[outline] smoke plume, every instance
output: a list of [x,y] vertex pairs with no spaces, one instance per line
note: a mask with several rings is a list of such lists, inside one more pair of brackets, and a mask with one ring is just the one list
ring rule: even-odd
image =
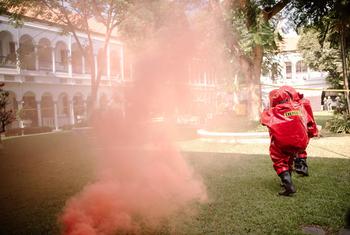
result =
[[[173,14],[174,18],[168,19],[166,25],[152,31],[152,40],[148,41],[142,51],[134,52],[134,75],[132,84],[124,89],[122,95],[116,95],[111,105],[104,111],[96,115],[94,126],[94,134],[97,140],[94,144],[98,148],[96,168],[96,180],[72,198],[68,200],[61,216],[60,221],[63,227],[63,235],[75,235],[114,234],[119,231],[136,234],[140,233],[142,225],[152,228],[158,226],[161,221],[179,210],[188,208],[192,202],[206,200],[206,191],[202,182],[174,145],[173,132],[177,127],[174,121],[179,110],[188,108],[192,98],[191,90],[188,85],[188,65],[194,54],[194,44],[195,36],[186,23],[185,15]],[[156,116],[163,116],[162,122],[157,122]]]

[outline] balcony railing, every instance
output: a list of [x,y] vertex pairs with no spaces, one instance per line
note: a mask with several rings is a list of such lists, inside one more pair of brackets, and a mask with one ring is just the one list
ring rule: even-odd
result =
[[57,62],[55,63],[56,67],[56,71],[61,72],[68,72],[68,63],[64,62]]
[[29,70],[36,70],[35,59],[35,54],[33,53],[29,53],[31,54],[28,54],[20,56],[20,66],[22,69]]
[[51,61],[39,60],[39,70],[50,71],[52,71],[52,63]]

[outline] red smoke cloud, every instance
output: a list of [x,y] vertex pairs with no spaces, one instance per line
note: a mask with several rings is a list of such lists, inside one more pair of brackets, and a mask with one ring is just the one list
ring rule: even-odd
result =
[[[104,161],[99,178],[94,184],[86,186],[82,192],[70,200],[67,204],[63,215],[61,219],[65,227],[64,234],[71,235],[113,234],[119,230],[138,233],[139,225],[140,221],[150,227],[158,225],[159,221],[179,209],[184,207],[190,202],[194,200],[205,200],[206,196],[205,191],[201,182],[195,178],[191,169],[177,151],[169,147],[154,151],[146,152],[141,150],[123,151],[114,152],[114,150],[110,150],[113,155],[108,156]],[[117,157],[113,154],[119,154]]]
[[[141,223],[151,227],[157,226],[160,221],[178,210],[186,208],[188,204],[196,200],[206,201],[206,191],[202,182],[172,143],[171,130],[175,129],[175,124],[170,121],[176,114],[177,110],[189,104],[191,97],[190,90],[187,84],[187,75],[188,63],[193,55],[193,37],[187,28],[175,28],[171,31],[176,38],[162,33],[151,43],[147,51],[138,54],[138,60],[135,66],[135,76],[132,86],[126,90],[123,98],[125,115],[120,108],[120,104],[111,107],[96,119],[95,127],[97,139],[96,143],[100,148],[97,161],[97,178],[95,182],[87,186],[78,194],[68,201],[60,218],[63,228],[63,235],[93,235],[101,234],[105,235],[114,234],[119,231],[125,231],[138,234]],[[155,113],[165,116],[167,121],[163,123],[156,123],[151,120]],[[117,103],[123,101],[116,99]]]

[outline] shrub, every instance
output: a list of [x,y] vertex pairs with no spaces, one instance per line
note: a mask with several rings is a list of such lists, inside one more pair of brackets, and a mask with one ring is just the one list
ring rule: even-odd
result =
[[27,127],[23,128],[14,128],[6,130],[5,135],[6,137],[11,136],[17,136],[29,134],[36,134],[40,133],[51,132],[52,130],[52,128],[50,127]]
[[18,136],[23,134],[23,129],[25,128],[12,128],[10,129],[6,129],[5,134],[6,137],[11,136]]
[[338,114],[334,116],[335,117],[327,121],[326,125],[326,129],[328,129],[332,132],[337,133],[350,133],[350,115],[345,113],[341,114]]
[[36,134],[40,133],[51,132],[52,130],[52,128],[50,127],[25,127],[27,128],[23,128],[23,132],[25,135],[28,134]]

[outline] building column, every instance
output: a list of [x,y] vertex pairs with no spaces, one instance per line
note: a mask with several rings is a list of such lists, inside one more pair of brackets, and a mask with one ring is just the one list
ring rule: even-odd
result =
[[15,42],[15,48],[16,64],[16,69],[19,74],[20,72],[20,56],[18,52],[19,50],[19,43],[17,42]]
[[111,68],[110,53],[110,44],[108,44],[107,49],[107,53],[106,51],[107,57],[107,79],[110,80],[111,78]]
[[72,75],[72,36],[73,35],[69,34],[68,39],[68,71],[70,78]]
[[54,101],[54,120],[55,130],[58,130],[59,129],[58,118],[58,112],[57,101]]
[[55,73],[56,71],[56,64],[55,53],[55,49],[56,48],[52,47],[52,52],[51,50],[52,58],[52,72]]
[[35,59],[35,70],[39,70],[39,64],[38,49],[38,45],[34,45],[34,49]]
[[121,46],[120,53],[120,70],[121,70],[120,72],[121,76],[121,80],[123,81],[125,80],[124,75],[124,50],[123,46]]
[[[307,79],[308,81],[311,77],[311,71],[309,67],[307,67]],[[322,76],[323,74],[321,71],[321,79],[324,77]]]
[[95,71],[95,76],[97,76],[98,68],[98,60],[97,55],[94,55],[94,59]]
[[37,109],[38,122],[38,126],[41,127],[42,125],[42,121],[41,106],[41,101],[36,101]]
[[82,55],[82,74],[85,74],[86,73],[85,68],[85,57],[86,56]]
[[294,61],[292,61],[292,80],[294,80],[298,77],[295,76],[297,75],[296,72],[296,62]]
[[75,118],[74,109],[73,100],[70,100],[69,103],[69,114],[70,124],[73,125],[75,124]]
[[19,38],[19,30],[17,27],[16,32],[16,40],[15,45],[16,53],[15,51],[16,55],[16,68],[19,75],[20,73],[20,69],[21,71],[20,64],[20,60],[19,49],[20,45]]
[[[17,99],[17,108],[21,113],[23,110],[23,100],[19,100],[19,102]],[[24,127],[23,122],[23,121],[20,117],[19,122],[19,128],[23,128]]]

